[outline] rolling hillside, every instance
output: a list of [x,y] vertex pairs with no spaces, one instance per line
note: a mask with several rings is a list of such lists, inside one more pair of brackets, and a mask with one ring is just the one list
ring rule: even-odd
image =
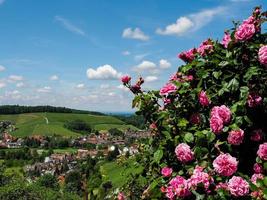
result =
[[64,122],[78,119],[84,121],[90,125],[93,129],[100,130],[107,130],[111,128],[116,128],[124,130],[128,128],[136,129],[134,126],[125,124],[126,123],[114,117],[110,116],[106,116],[86,114],[61,113],[60,113],[27,113],[23,114],[0,115],[0,120],[7,120],[12,121],[18,129],[10,133],[17,137],[21,137],[33,135],[60,135],[70,137],[75,137],[81,135],[78,133],[76,133],[64,128]]

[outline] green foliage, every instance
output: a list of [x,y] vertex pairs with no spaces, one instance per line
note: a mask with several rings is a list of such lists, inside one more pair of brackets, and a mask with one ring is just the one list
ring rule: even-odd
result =
[[76,119],[77,120],[69,121],[65,122],[64,127],[72,131],[84,134],[87,134],[91,132],[91,128],[86,122],[82,120]]

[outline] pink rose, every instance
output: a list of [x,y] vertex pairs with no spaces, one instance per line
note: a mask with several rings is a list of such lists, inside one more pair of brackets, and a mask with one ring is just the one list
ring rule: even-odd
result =
[[260,158],[261,159],[265,161],[267,160],[267,143],[262,143],[264,144],[259,145],[259,150],[258,148],[257,154]]
[[169,95],[171,93],[176,91],[177,89],[177,88],[174,84],[170,83],[168,83],[160,89],[160,95]]
[[171,176],[173,170],[171,169],[173,168],[165,167],[163,169],[162,167],[161,173],[164,177],[168,177]]
[[[172,179],[169,183],[170,186],[175,196],[180,197],[185,197],[189,195],[190,195],[190,193],[186,179],[184,179],[184,178],[180,176],[176,176],[176,177]],[[171,194],[170,196],[172,196]]]
[[235,145],[239,145],[243,142],[244,136],[244,131],[240,129],[238,130],[234,130],[230,131],[227,139],[229,144]]
[[221,175],[224,176],[230,176],[234,174],[237,171],[237,167],[238,163],[235,157],[233,157],[229,154],[228,153],[226,154],[220,154],[213,162],[213,166],[216,172]]
[[224,105],[220,106],[216,106],[212,108],[211,113],[211,117],[216,116],[216,115],[220,117],[222,120],[224,124],[226,124],[230,122],[231,118],[231,112],[229,108]]
[[121,77],[121,80],[123,84],[128,84],[130,82],[131,78],[130,76],[126,75],[125,75]]
[[206,190],[208,190],[209,187],[211,183],[213,183],[214,180],[213,179],[208,173],[204,172],[203,173],[203,168],[198,166],[197,165],[193,172],[193,174],[190,178],[189,180],[188,178],[188,185],[190,188],[191,189],[196,189],[196,188],[199,184],[203,184]]
[[254,93],[250,93],[252,94],[249,94],[247,102],[249,107],[255,107],[261,104],[262,102],[262,97],[261,97],[258,95]]
[[235,39],[238,41],[245,41],[250,39],[251,38],[252,38],[256,31],[255,29],[255,25],[254,24],[244,23],[240,25],[237,29],[235,33]]
[[211,117],[210,120],[210,127],[212,131],[213,132],[217,134],[221,132],[223,128],[223,120],[217,115],[215,115]]
[[126,198],[124,194],[125,193],[119,192],[117,198],[119,200],[126,200]]
[[260,180],[264,179],[264,178],[263,174],[259,174],[261,173],[257,174],[253,174],[251,178],[251,182],[254,184],[256,184],[257,180],[259,179]]
[[231,42],[231,38],[229,33],[227,32],[225,32],[224,36],[221,42],[222,45],[226,48],[227,48],[229,43]]
[[205,91],[202,90],[199,95],[199,101],[202,106],[208,106],[210,103],[208,96],[207,96]]
[[262,129],[258,129],[253,131],[251,137],[249,138],[253,141],[258,142],[262,140],[263,138],[263,133]]
[[263,65],[267,66],[267,45],[263,46],[259,49],[258,56],[259,62]]
[[194,48],[192,49],[191,49],[187,51],[185,51],[179,54],[178,57],[183,60],[183,61],[188,63],[193,61],[195,58],[196,49]]
[[186,145],[188,144],[182,143],[180,144],[176,147],[175,152],[176,155],[178,160],[184,163],[191,161],[194,159],[194,153],[191,151],[190,146]]
[[242,196],[246,196],[249,192],[249,183],[241,177],[237,176],[234,176],[229,180],[228,185],[229,190],[232,195],[238,197]]
[[261,173],[265,172],[264,171],[263,168],[259,163],[255,163],[253,167],[254,172],[258,174]]
[[203,42],[201,44],[197,50],[197,51],[201,56],[205,56],[213,51],[214,48],[213,45],[212,41],[209,39],[207,40],[206,40]]

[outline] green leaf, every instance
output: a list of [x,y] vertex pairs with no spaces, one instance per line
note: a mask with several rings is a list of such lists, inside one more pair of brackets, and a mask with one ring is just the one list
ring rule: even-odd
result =
[[194,141],[194,137],[193,134],[188,132],[189,133],[186,133],[184,137],[185,141],[190,143]]
[[178,123],[178,126],[181,127],[186,127],[189,122],[187,122],[189,121],[184,118],[181,118]]
[[154,154],[154,161],[157,163],[159,163],[161,159],[163,156],[163,150],[162,149],[158,149]]
[[240,98],[243,99],[244,97],[246,100],[249,92],[249,88],[247,86],[244,86],[240,87]]
[[263,164],[265,170],[267,170],[267,162],[264,162],[264,166]]
[[207,134],[207,138],[209,142],[211,142],[215,140],[216,136],[214,133],[209,131]]
[[219,66],[223,67],[228,65],[230,63],[227,61],[221,61],[219,64]]
[[234,78],[228,83],[227,88],[231,91],[237,91],[239,88],[239,83],[237,79],[235,78]]
[[244,80],[248,81],[249,80],[253,77],[251,76],[258,75],[259,71],[258,73],[259,69],[258,67],[250,67],[247,71],[243,78],[244,78]]
[[222,72],[220,71],[216,72],[214,72],[212,73],[215,78],[217,79],[221,76]]
[[267,186],[267,177],[264,177],[263,181],[265,186]]

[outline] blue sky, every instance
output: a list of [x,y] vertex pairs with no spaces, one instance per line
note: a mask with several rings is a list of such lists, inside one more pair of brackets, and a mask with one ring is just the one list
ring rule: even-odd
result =
[[232,27],[231,20],[243,20],[249,16],[253,7],[261,4],[266,11],[266,0],[190,0],[185,1],[177,0],[76,0],[0,0],[0,104],[47,105],[65,106],[80,109],[104,111],[130,111],[132,95],[121,86],[118,78],[123,74],[129,74],[135,78],[142,74],[146,81],[144,85],[145,89],[156,89],[161,87],[182,62],[177,59],[177,54],[182,51],[198,45],[209,37],[220,40],[225,29]]

